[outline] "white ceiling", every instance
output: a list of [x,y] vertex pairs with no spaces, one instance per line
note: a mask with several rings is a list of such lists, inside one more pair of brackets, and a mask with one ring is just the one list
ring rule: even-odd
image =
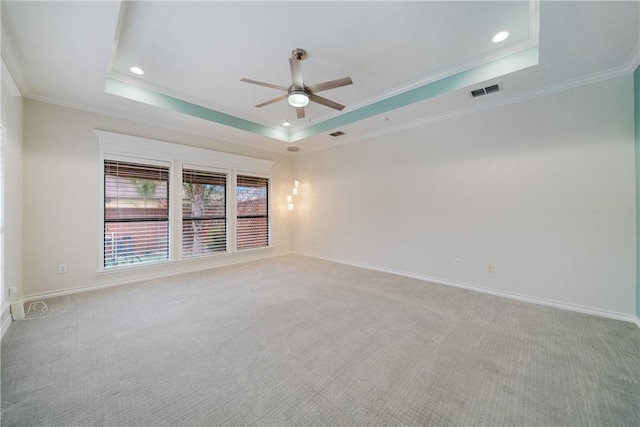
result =
[[[296,138],[302,152],[447,117],[628,72],[637,64],[640,39],[640,3],[636,1],[614,2],[459,1],[319,2],[243,2],[122,2],[114,1],[31,2],[2,1],[2,54],[24,96],[284,153],[289,143],[265,136],[263,131],[246,131],[252,126],[288,134],[307,130],[308,136]],[[242,77],[287,87],[291,84],[288,59],[293,48],[304,48],[309,56],[301,63],[305,85],[350,76],[355,84],[320,93],[346,106],[342,113],[313,103],[300,121],[285,100],[259,109],[253,106],[282,94],[278,90],[239,82]],[[408,91],[415,88],[444,87],[445,78],[516,56],[533,46],[538,48],[538,64],[505,74],[500,72],[476,78],[469,87],[453,86],[443,94],[425,96],[399,108],[372,108],[376,103],[394,96],[406,100]],[[104,92],[107,79],[114,79],[132,87],[144,88],[226,116],[224,120],[200,118]],[[498,82],[503,91],[473,99],[468,91]],[[500,44],[491,43],[492,36],[500,30],[510,31],[510,37]],[[134,64],[146,70],[141,78],[128,71]],[[327,135],[334,129],[348,133],[337,140]],[[293,124],[289,130],[281,125],[286,118]],[[245,124],[239,127],[229,126],[237,119]]]

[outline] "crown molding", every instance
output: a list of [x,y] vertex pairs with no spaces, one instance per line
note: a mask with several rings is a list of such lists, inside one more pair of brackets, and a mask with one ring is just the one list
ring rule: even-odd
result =
[[[129,1],[121,1],[120,7],[110,59],[107,71],[107,78],[111,78],[131,86],[154,92],[158,94],[182,100],[194,105],[200,106],[215,111],[223,111],[224,107],[207,101],[203,99],[181,93],[161,85],[155,84],[117,70],[115,68],[118,50],[127,15],[130,7]],[[245,120],[250,121],[263,126],[273,128],[275,123],[267,122],[237,111],[229,112],[235,117]],[[290,131],[285,131],[285,133],[290,133]]]
[[477,105],[455,109],[447,112],[430,116],[422,119],[409,122],[345,139],[309,148],[299,155],[320,151],[334,147],[399,132],[410,129],[425,126],[438,122],[468,115],[516,103],[522,102],[544,96],[562,92],[576,88],[597,83],[632,74],[639,65],[635,65],[640,61],[639,46],[624,64],[618,67],[550,85],[542,88],[534,89]]
[[463,66],[450,67],[441,70],[436,73],[402,86],[393,89],[347,107],[346,111],[356,110],[387,99],[407,92],[438,81],[453,75],[459,74],[510,56],[531,48],[537,46],[537,42],[527,41],[511,47],[496,54],[485,57],[469,63]]
[[[20,96],[25,97],[29,93],[28,89],[21,76],[21,74],[16,72],[15,61],[15,57],[10,47],[5,46],[5,42],[2,45],[2,51],[0,54],[0,58],[3,65],[3,72],[8,72],[12,78],[13,81],[17,89],[20,94]],[[3,27],[2,31],[2,35],[3,41],[5,36],[5,31]]]
[[214,139],[211,132],[203,131],[198,131],[188,126],[174,125],[169,125],[165,122],[158,120],[145,118],[128,114],[116,112],[109,109],[91,107],[83,104],[65,101],[38,95],[28,95],[23,98],[35,101],[45,103],[89,113],[101,115],[112,118],[134,123],[172,131],[216,141],[226,143],[230,145],[237,145],[251,148],[273,153],[287,157],[291,157],[291,153],[286,152],[286,148],[281,147],[277,148],[270,145],[260,145],[256,143],[244,141],[240,138],[231,140],[227,138],[216,136]]
[[[130,86],[153,92],[162,96],[166,96],[180,100],[196,106],[203,107],[210,110],[219,112],[226,111],[224,114],[228,114],[234,117],[254,123],[258,125],[275,129],[278,125],[263,120],[259,120],[252,116],[233,110],[227,110],[222,106],[205,100],[200,98],[185,94],[179,93],[164,86],[148,82],[133,76],[121,72],[116,70],[111,70],[107,75],[107,80],[110,78],[118,81]],[[283,133],[290,134],[291,130],[284,130]]]
[[529,0],[529,6],[528,37],[524,40],[501,50],[493,54],[477,59],[466,64],[449,67],[438,71],[438,72],[385,92],[376,95],[360,102],[348,106],[346,111],[356,110],[369,105],[406,92],[438,81],[450,76],[455,75],[488,64],[534,47],[539,45],[539,21],[540,17],[539,8],[539,0]]
[[4,77],[5,72],[9,77],[9,79],[2,78],[2,89],[8,91],[8,95],[12,97],[22,97],[22,93],[16,82],[14,77],[14,73],[11,72],[3,57],[1,63],[1,70]]
[[[217,137],[215,140],[234,145],[240,145],[270,152],[289,157],[295,157],[363,140],[394,133],[430,124],[492,109],[584,86],[631,74],[640,66],[640,42],[623,65],[600,72],[557,83],[549,86],[516,94],[479,105],[461,108],[422,119],[348,138],[342,140],[304,148],[304,152],[291,153],[279,148],[273,148],[269,145],[261,146],[254,143]],[[101,109],[31,94],[24,97],[33,100],[129,121],[205,138],[211,139],[211,134],[204,132],[198,132],[186,126],[169,126],[164,122],[139,117],[133,117],[129,114],[122,114],[105,109]]]

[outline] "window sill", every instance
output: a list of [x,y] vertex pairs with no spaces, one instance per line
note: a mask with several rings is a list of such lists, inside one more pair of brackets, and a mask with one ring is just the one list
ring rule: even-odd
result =
[[233,252],[223,252],[207,255],[198,256],[177,260],[171,260],[161,261],[139,264],[124,265],[107,269],[100,269],[95,272],[98,277],[105,277],[123,275],[128,275],[128,273],[145,273],[158,272],[158,270],[189,270],[188,266],[196,266],[201,265],[206,268],[208,262],[214,266],[220,264],[226,264],[229,259],[240,257],[245,254],[267,251],[275,249],[273,245],[237,250]]
[[236,250],[235,254],[236,253],[245,253],[257,251],[260,251],[272,249],[275,247],[272,245],[267,245],[269,246],[264,246],[251,248],[241,249]]
[[134,264],[125,264],[117,267],[107,268],[109,269],[101,268],[95,273],[99,276],[106,276],[115,274],[119,273],[141,271],[148,270],[160,267],[174,265],[178,262],[174,260],[167,260],[165,261],[159,261],[146,263]]

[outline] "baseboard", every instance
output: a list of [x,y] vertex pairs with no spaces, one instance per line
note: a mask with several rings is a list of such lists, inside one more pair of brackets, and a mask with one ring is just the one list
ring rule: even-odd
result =
[[[84,286],[49,292],[27,295],[22,298],[23,303],[92,291],[141,282],[188,273],[206,270],[290,254],[295,254],[361,268],[412,278],[423,281],[455,287],[492,295],[586,314],[633,323],[640,328],[640,317],[599,309],[577,305],[487,288],[467,283],[459,282],[392,269],[334,258],[321,256],[316,254],[309,253],[288,251],[268,254],[246,259],[234,259],[211,266],[200,266],[192,268],[181,268],[168,273],[152,274],[130,279],[118,280],[105,283]],[[11,306],[7,304],[2,307],[2,337],[11,323],[11,315],[6,322],[4,312]]]
[[0,311],[1,327],[1,333],[0,338],[4,336],[12,322],[12,318],[10,313],[10,309],[11,305],[8,303],[3,303]]
[[505,291],[497,290],[467,283],[453,281],[441,278],[423,275],[372,265],[321,256],[310,253],[296,252],[296,254],[338,263],[342,264],[411,278],[432,283],[455,287],[500,297],[531,303],[548,306],[560,309],[606,318],[628,322],[635,324],[640,328],[640,318],[632,315],[578,305],[570,304],[562,302]]
[[182,274],[214,269],[226,266],[286,255],[294,253],[291,250],[284,252],[254,253],[249,257],[228,259],[223,261],[217,261],[215,265],[197,265],[193,266],[183,265],[169,272],[165,271],[154,274],[146,274],[133,278],[129,278],[118,280],[114,280],[98,284],[94,284],[82,286],[60,290],[27,295],[23,296],[22,301],[25,303],[81,293],[142,282],[174,276]]

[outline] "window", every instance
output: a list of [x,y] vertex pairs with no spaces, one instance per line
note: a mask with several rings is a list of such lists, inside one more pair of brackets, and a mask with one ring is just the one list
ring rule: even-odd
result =
[[241,175],[237,175],[236,195],[237,205],[237,250],[268,246],[269,242],[268,187],[269,182],[268,178]]
[[99,181],[100,204],[97,208],[100,218],[95,238],[99,249],[98,274],[107,277],[131,266],[138,266],[126,273],[126,279],[148,274],[162,265],[164,271],[171,269],[185,271],[225,264],[233,260],[261,256],[261,251],[239,254],[244,249],[252,248],[270,250],[270,212],[269,197],[273,161],[242,156],[200,148],[98,130],[94,130],[99,142]]
[[104,267],[108,268],[128,264],[135,264],[165,260],[169,259],[169,167],[150,164],[143,164],[105,160],[104,165]]
[[183,169],[182,178],[182,252],[184,258],[226,251],[226,174],[199,170]]

